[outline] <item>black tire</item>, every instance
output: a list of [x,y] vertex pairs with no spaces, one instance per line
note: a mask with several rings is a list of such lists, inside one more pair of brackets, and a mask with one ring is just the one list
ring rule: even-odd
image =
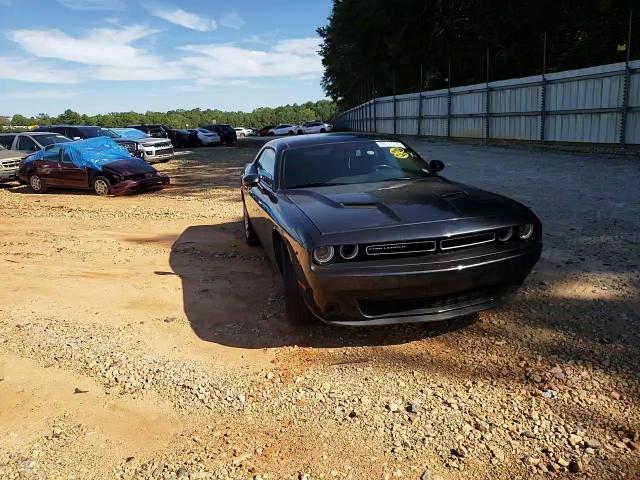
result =
[[47,191],[47,187],[44,181],[37,175],[32,175],[30,176],[29,177],[29,184],[34,193],[44,193]]
[[240,138],[244,138],[247,136],[243,133],[240,133],[239,136]]
[[243,199],[243,217],[244,235],[247,245],[254,247],[260,245],[260,241],[255,232],[251,224],[251,220],[250,219]]
[[286,246],[281,245],[281,253],[282,271],[285,289],[284,293],[286,318],[289,324],[294,325],[308,325],[314,322],[315,318],[305,303],[300,291],[293,263],[288,250]]
[[325,128],[321,128],[320,131],[320,133],[326,133],[326,129]]
[[268,132],[267,136],[275,136],[275,133],[273,132]]
[[294,131],[292,130],[291,129],[288,133],[288,135],[294,135]]
[[110,182],[106,177],[102,176],[95,176],[92,182],[92,186],[95,193],[100,196],[106,196],[111,193]]
[[304,134],[303,130],[298,130],[297,133],[297,135],[302,135]]

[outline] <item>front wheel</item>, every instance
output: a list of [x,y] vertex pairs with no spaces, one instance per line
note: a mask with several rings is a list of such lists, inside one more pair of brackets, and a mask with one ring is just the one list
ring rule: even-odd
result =
[[29,177],[29,184],[32,190],[36,193],[45,193],[47,189],[47,188],[43,180],[37,175],[33,175]]
[[326,133],[326,129],[325,128],[321,128],[320,131],[320,133]]
[[302,135],[304,134],[303,130],[298,130],[297,133],[297,135]]
[[110,191],[110,185],[109,181],[106,177],[102,176],[96,176],[93,181],[93,189],[96,194],[100,196],[105,196],[109,195]]
[[292,325],[307,325],[313,322],[315,318],[305,303],[300,291],[293,263],[286,245],[282,245],[281,259],[282,263],[282,271],[284,279],[285,293],[284,292],[285,302],[285,309],[287,321]]

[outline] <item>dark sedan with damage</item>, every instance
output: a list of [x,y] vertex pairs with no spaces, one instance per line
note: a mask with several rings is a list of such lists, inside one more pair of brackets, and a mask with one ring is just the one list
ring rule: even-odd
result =
[[362,326],[442,320],[467,315],[496,306],[500,300],[520,286],[540,257],[542,246],[540,221],[528,208],[506,197],[448,180],[437,174],[445,165],[437,160],[426,161],[401,140],[377,135],[347,133],[289,137],[267,142],[252,163],[246,166],[241,181],[246,241],[251,245],[262,244],[284,277],[286,313],[289,320],[298,323],[316,317],[333,325]]
[[109,137],[98,137],[73,142],[51,145],[21,160],[19,171],[20,182],[31,186],[32,190],[37,193],[43,193],[52,187],[91,190],[102,196],[134,193],[160,187],[169,184],[169,177],[160,173],[145,161],[136,157],[131,157],[126,149],[112,141]]

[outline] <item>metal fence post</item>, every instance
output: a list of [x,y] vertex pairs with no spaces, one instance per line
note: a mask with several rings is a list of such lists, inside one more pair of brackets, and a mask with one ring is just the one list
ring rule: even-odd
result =
[[393,134],[395,135],[397,131],[396,122],[396,96],[394,93],[393,98]]
[[422,105],[423,101],[422,96],[422,91],[421,89],[418,95],[418,109],[417,130],[417,136],[421,135],[422,112]]
[[633,9],[630,9],[629,16],[628,35],[626,49],[626,59],[624,76],[623,81],[623,85],[622,100],[620,110],[619,135],[619,143],[621,148],[624,149],[626,140],[626,130],[628,111],[629,94],[630,72],[630,59],[631,41]]
[[489,142],[490,130],[490,88],[487,82],[485,97],[485,133],[484,131],[485,142]]
[[546,110],[546,79],[544,73],[542,76],[542,82],[540,88],[540,111],[539,142],[545,142],[545,132]]
[[540,142],[544,143],[545,139],[546,104],[546,57],[547,37],[547,33],[545,30],[543,40],[543,54],[542,77],[542,81],[540,89],[540,114],[539,137]]
[[377,133],[377,97],[374,96],[373,103],[373,111],[374,129],[374,133]]
[[451,113],[452,99],[451,92],[450,88],[448,88],[447,95],[447,137],[451,137]]
[[488,143],[489,139],[490,131],[490,95],[489,76],[490,54],[490,50],[487,46],[486,55],[486,81],[485,104],[485,132],[484,130],[485,143]]

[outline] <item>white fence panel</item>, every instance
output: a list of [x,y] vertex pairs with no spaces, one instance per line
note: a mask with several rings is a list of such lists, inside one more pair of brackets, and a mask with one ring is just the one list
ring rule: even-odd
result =
[[545,77],[535,76],[433,91],[377,98],[374,106],[369,102],[343,113],[336,123],[338,127],[382,133],[514,140],[609,143],[640,144],[640,61],[633,61],[628,64],[620,63],[549,74]]

